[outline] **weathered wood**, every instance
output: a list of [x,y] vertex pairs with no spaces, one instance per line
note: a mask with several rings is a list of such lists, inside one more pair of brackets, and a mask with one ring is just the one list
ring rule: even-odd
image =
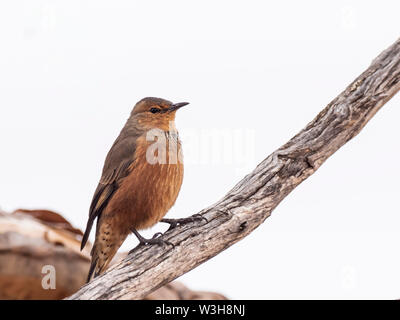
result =
[[400,89],[400,39],[372,62],[371,66],[352,83],[336,98],[304,129],[283,146],[277,150],[257,166],[255,170],[238,183],[225,197],[215,204],[200,212],[208,221],[200,221],[181,226],[165,234],[165,239],[175,244],[175,247],[141,246],[134,249],[130,255],[120,263],[114,266],[104,274],[82,288],[68,299],[141,299],[156,289],[187,272],[221,252],[246,236],[262,223],[271,213],[274,208],[298,185],[316,171],[327,158],[358,133],[382,106]]

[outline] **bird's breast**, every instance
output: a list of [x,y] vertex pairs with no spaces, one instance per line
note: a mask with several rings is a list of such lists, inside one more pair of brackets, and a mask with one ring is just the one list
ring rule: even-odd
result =
[[157,139],[151,139],[147,135],[138,138],[133,162],[130,167],[130,172],[126,178],[122,181],[118,189],[108,205],[107,210],[110,214],[125,218],[120,222],[125,224],[128,228],[142,229],[150,227],[162,219],[163,217],[176,201],[183,179],[183,168],[181,144],[178,135],[174,133],[164,133],[163,136],[158,136]]

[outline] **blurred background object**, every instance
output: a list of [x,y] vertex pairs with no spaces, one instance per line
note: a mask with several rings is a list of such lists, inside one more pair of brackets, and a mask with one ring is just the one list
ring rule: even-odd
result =
[[[85,283],[90,261],[90,244],[81,253],[80,244],[82,234],[81,230],[75,228],[64,218],[60,214],[47,210],[30,210],[20,209],[10,213],[0,212],[0,299],[62,299],[75,292]],[[173,282],[151,293],[146,299],[150,300],[167,299],[172,300],[193,299],[227,299],[218,293],[192,291],[179,282]],[[45,266],[55,267],[55,288],[44,289],[42,283],[48,270]],[[113,264],[126,257],[127,253],[119,253],[114,259]]]

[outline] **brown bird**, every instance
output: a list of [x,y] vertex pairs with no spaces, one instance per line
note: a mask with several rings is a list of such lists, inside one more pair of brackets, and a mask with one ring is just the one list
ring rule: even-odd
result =
[[85,246],[94,221],[97,217],[96,236],[91,253],[92,259],[88,277],[88,281],[104,272],[113,257],[128,235],[132,232],[137,236],[141,244],[160,244],[167,243],[158,232],[150,239],[143,238],[137,230],[149,228],[160,221],[170,223],[172,228],[178,224],[193,220],[193,218],[175,219],[162,219],[175,202],[181,187],[183,176],[183,163],[181,157],[181,145],[174,121],[177,110],[189,103],[185,102],[173,104],[169,101],[158,98],[144,98],[136,104],[124,127],[111,148],[106,158],[101,178],[93,197],[89,212],[89,216],[86,229],[82,239],[81,250]]

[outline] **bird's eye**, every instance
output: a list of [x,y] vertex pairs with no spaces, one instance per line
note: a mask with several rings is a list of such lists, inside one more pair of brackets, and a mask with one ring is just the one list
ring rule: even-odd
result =
[[149,111],[154,114],[159,112],[162,111],[158,108],[151,108]]

